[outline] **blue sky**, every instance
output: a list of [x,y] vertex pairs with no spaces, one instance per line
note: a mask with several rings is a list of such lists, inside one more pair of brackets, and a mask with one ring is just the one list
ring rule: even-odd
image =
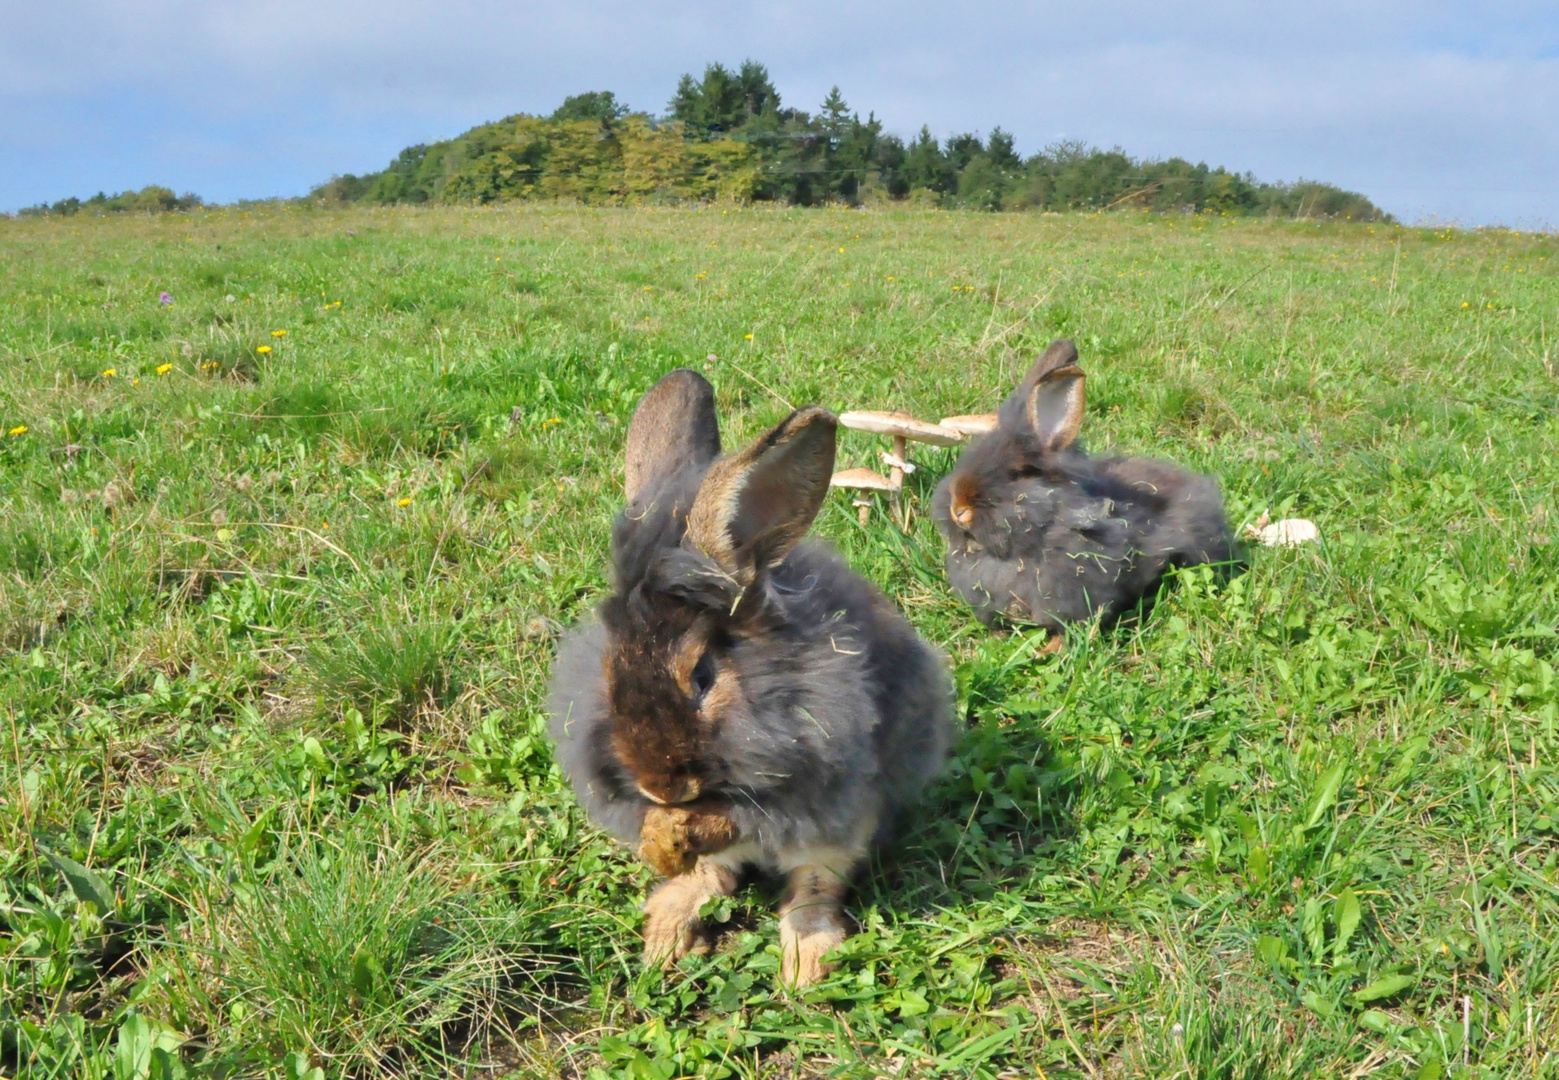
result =
[[401,148],[515,112],[550,112],[567,93],[610,88],[636,108],[662,111],[680,73],[752,58],[767,64],[786,104],[812,109],[836,82],[851,105],[907,137],[926,122],[937,135],[1004,126],[1026,154],[1062,138],[1120,147],[1138,156],[1183,156],[1277,180],[1320,178],[1363,192],[1407,221],[1559,226],[1559,3],[1498,4],[1316,0],[1303,4],[1141,2],[956,4],[906,0],[854,3],[583,0],[541,6],[522,0],[202,0],[0,0],[0,211],[57,198],[159,183],[217,200],[299,194],[333,174],[379,169]]

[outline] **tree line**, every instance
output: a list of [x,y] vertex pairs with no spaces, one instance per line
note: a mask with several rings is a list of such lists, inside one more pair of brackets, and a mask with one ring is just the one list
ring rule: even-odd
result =
[[203,205],[203,200],[197,195],[190,193],[176,195],[170,188],[154,185],[149,185],[137,191],[128,190],[113,196],[100,192],[84,200],[76,197],[72,197],[23,209],[19,212],[21,216],[35,216],[48,214],[66,216],[82,213],[154,213],[193,209]]
[[1381,221],[1387,216],[1363,195],[1320,182],[1276,183],[1182,159],[1144,160],[1077,142],[1056,143],[1025,159],[1017,152],[1013,135],[998,127],[985,136],[963,132],[939,141],[925,126],[908,142],[886,131],[872,112],[863,119],[834,87],[814,113],[784,105],[765,67],[750,60],[734,70],[713,62],[699,78],[683,74],[662,118],[631,110],[607,90],[570,96],[548,117],[520,114],[477,127],[451,140],[409,147],[378,174],[337,176],[314,190],[313,197],[328,201],[383,203],[481,203],[524,198],[568,199],[593,204],[730,199],[770,201],[802,205],[899,200],[952,208],[1072,210],[1130,208]]

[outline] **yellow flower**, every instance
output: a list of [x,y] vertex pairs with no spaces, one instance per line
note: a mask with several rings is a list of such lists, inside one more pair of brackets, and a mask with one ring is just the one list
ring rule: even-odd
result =
[[839,253],[845,253],[845,248],[841,247],[838,250]]
[[695,278],[701,280],[707,277],[705,272],[698,272],[695,276]]
[[1469,302],[1463,302],[1461,305],[1462,308],[1465,309],[1469,308]]
[[157,375],[166,375],[173,369],[173,365],[170,363],[165,363],[158,366],[155,370]]
[[101,373],[102,376],[106,378],[113,377],[117,374],[117,369],[113,368],[106,368]]
[[408,507],[412,502],[412,497],[403,497],[397,500],[397,505],[401,507]]
[[650,286],[645,286],[642,291],[652,291],[652,287]]
[[754,335],[750,333],[745,335],[745,340],[749,340],[749,341],[754,339]]
[[287,335],[287,331],[284,329],[272,330],[270,335],[274,338],[280,338]]
[[8,431],[9,436],[14,437],[18,437],[27,433],[29,430],[26,425],[19,425],[12,428]]
[[141,380],[137,377],[132,379],[132,386],[138,386]]
[[256,352],[262,354],[269,354],[272,350],[271,346],[267,345],[261,345],[257,347]]

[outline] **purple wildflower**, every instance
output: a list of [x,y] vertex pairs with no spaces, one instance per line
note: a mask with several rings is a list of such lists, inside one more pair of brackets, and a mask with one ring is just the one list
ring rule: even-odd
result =
[[159,293],[159,303],[163,305],[170,305],[174,303],[174,299],[170,293],[164,290]]

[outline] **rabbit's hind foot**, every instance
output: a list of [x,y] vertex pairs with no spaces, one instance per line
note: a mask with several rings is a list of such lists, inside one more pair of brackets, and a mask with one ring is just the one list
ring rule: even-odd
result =
[[739,879],[734,871],[703,856],[699,859],[692,870],[667,880],[652,893],[645,904],[646,919],[643,930],[644,958],[647,966],[673,967],[683,956],[707,950],[708,944],[704,936],[705,927],[699,913],[704,903],[712,897],[733,894]]
[[794,989],[801,989],[822,981],[838,965],[824,962],[825,955],[848,938],[850,930],[841,902],[848,887],[847,878],[834,870],[820,865],[804,865],[796,868],[789,875],[790,889],[780,911],[781,977],[784,984]]

